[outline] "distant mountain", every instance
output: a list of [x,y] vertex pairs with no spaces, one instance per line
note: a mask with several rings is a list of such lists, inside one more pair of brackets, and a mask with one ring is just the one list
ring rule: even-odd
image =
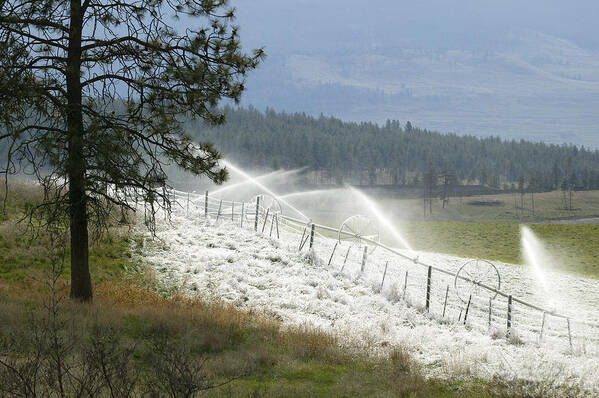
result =
[[483,2],[466,1],[450,11],[441,0],[429,1],[427,6],[375,0],[369,7],[351,0],[280,2],[257,0],[252,7],[239,3],[240,24],[249,46],[264,43],[269,57],[258,71],[249,78],[243,104],[264,108],[331,115],[347,120],[383,122],[387,119],[409,120],[429,129],[482,136],[497,135],[507,138],[523,138],[554,143],[571,143],[599,148],[599,53],[597,24],[587,22],[591,15],[599,16],[599,7],[593,3],[582,1],[566,7],[550,0],[519,6],[511,0],[493,6]]

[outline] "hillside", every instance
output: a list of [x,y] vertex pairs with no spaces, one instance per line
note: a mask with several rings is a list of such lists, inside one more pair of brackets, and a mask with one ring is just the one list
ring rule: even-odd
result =
[[[263,110],[270,106],[279,111],[304,112],[316,116],[322,113],[353,121],[367,120],[382,123],[387,119],[409,120],[433,130],[472,134],[479,136],[500,135],[505,138],[541,140],[552,143],[574,143],[597,148],[599,144],[597,108],[599,104],[599,57],[596,27],[591,21],[598,15],[596,3],[579,0],[570,6],[559,2],[530,1],[524,5],[520,2],[483,3],[470,1],[453,4],[437,0],[423,4],[374,1],[365,12],[357,1],[320,3],[310,0],[288,5],[268,0],[260,0],[250,7],[239,1],[239,17],[249,46],[264,46],[269,56],[261,68],[249,77],[243,104],[251,104]],[[319,9],[317,17],[311,10]]]
[[[429,372],[415,360],[413,347],[406,344],[386,345],[386,352],[373,354],[364,346],[347,347],[347,338],[305,325],[294,328],[263,308],[257,309],[253,294],[245,307],[232,305],[229,295],[212,295],[222,288],[205,278],[210,288],[188,294],[187,285],[164,276],[180,272],[169,256],[159,259],[159,254],[170,254],[186,241],[176,237],[188,236],[193,220],[178,218],[181,230],[173,229],[170,223],[160,222],[160,234],[169,233],[168,240],[142,236],[148,231],[135,222],[127,227],[110,224],[107,238],[94,242],[91,258],[95,296],[94,304],[81,304],[67,300],[69,264],[58,278],[55,291],[50,290],[50,274],[48,236],[44,233],[31,237],[15,222],[27,207],[40,201],[40,193],[34,185],[11,182],[6,213],[0,219],[0,243],[3,261],[0,270],[0,396],[8,396],[159,396],[214,397],[251,396],[255,397],[408,396],[418,398],[503,397],[561,397],[567,387],[552,383],[534,382],[508,377],[488,383],[479,380],[463,381],[457,373],[436,377],[424,377]],[[219,268],[229,243],[223,236],[230,233],[238,240],[245,238],[244,252],[225,265],[248,276],[247,256],[258,255],[247,243],[256,248],[272,244],[262,237],[224,225],[206,230],[206,234],[187,249],[202,249],[193,267]],[[272,246],[268,254],[292,260],[291,269],[305,268],[307,259]],[[447,370],[459,370],[464,361],[454,361]],[[569,388],[570,396],[584,396],[583,391]],[[376,303],[379,299],[374,295],[366,300]],[[52,296],[58,299],[56,306],[52,305]],[[258,267],[252,270],[258,278]],[[267,260],[265,264],[280,265]],[[413,308],[409,313],[418,316]]]
[[[255,232],[250,218],[241,229],[239,213],[229,217],[230,210],[224,207],[221,218],[216,214],[220,199],[212,198],[209,205],[209,218],[204,217],[203,196],[193,196],[189,212],[177,211],[170,222],[159,223],[156,241],[147,235],[142,254],[146,261],[156,269],[158,279],[179,285],[183,293],[228,301],[236,306],[270,314],[287,326],[311,326],[338,335],[340,346],[363,347],[369,352],[385,355],[389,348],[401,343],[422,364],[428,377],[466,376],[484,380],[516,376],[527,380],[558,385],[567,381],[573,385],[597,389],[596,327],[582,325],[574,319],[596,320],[597,281],[556,273],[545,274],[553,282],[551,291],[542,291],[536,276],[529,268],[496,262],[504,281],[502,289],[510,294],[541,305],[550,297],[560,300],[556,311],[573,311],[566,303],[577,303],[570,322],[573,348],[568,346],[566,323],[560,317],[546,320],[544,340],[538,341],[538,330],[543,314],[522,305],[514,305],[512,322],[515,329],[511,337],[505,339],[505,297],[493,298],[492,320],[488,314],[489,298],[481,291],[472,292],[468,318],[464,318],[467,303],[460,301],[453,284],[448,286],[449,301],[446,295],[446,284],[453,280],[434,270],[432,277],[430,309],[425,309],[426,263],[450,272],[456,272],[466,259],[432,253],[401,251],[417,257],[415,261],[393,255],[382,248],[370,253],[365,265],[360,245],[343,239],[337,248],[337,241],[317,233],[313,244],[297,247],[302,230],[294,231],[293,224],[281,221],[279,238],[269,227],[267,216],[260,217],[259,225],[265,224],[265,232]],[[353,249],[348,259],[344,259],[348,247]]]

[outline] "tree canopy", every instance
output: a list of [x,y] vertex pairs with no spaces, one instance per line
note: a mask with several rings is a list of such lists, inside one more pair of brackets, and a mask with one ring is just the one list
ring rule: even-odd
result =
[[87,256],[89,222],[101,222],[110,204],[130,207],[133,198],[141,197],[153,203],[162,198],[168,207],[167,177],[163,167],[174,164],[195,174],[204,174],[217,183],[226,179],[226,171],[218,165],[221,154],[210,143],[194,143],[181,127],[181,118],[199,119],[211,125],[223,123],[225,115],[216,108],[222,97],[239,102],[246,74],[257,66],[264,53],[259,48],[248,55],[241,50],[237,26],[233,24],[235,15],[227,0],[137,0],[128,2],[88,0],[1,0],[0,8],[0,139],[7,142],[5,174],[25,171],[35,175],[51,194],[43,204],[69,215],[71,250],[71,297],[89,301],[92,295]]

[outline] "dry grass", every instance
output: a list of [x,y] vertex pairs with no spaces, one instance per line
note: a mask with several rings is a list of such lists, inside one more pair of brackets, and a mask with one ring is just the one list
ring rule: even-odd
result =
[[487,386],[487,393],[494,397],[501,398],[521,397],[524,398],[568,398],[597,397],[596,392],[583,390],[579,387],[575,385],[565,385],[550,381],[540,382],[535,382],[523,380],[511,380],[507,381],[500,378],[494,378]]
[[396,372],[403,373],[409,372],[415,369],[416,365],[411,356],[408,349],[405,345],[400,345],[393,348],[390,353],[389,358],[393,366],[393,368]]
[[[230,381],[227,385],[214,391],[198,390],[189,396],[202,393],[215,396],[227,395],[280,396],[401,396],[427,397],[448,396],[472,396],[470,387],[463,391],[467,395],[447,394],[444,387],[447,383],[426,380],[404,346],[396,347],[387,358],[373,357],[352,353],[340,347],[336,336],[306,326],[283,329],[277,320],[237,308],[227,304],[180,296],[165,298],[134,281],[126,284],[109,280],[95,285],[95,303],[90,306],[67,301],[68,284],[62,283],[59,289],[62,299],[58,335],[69,344],[63,355],[65,364],[73,368],[84,368],[93,373],[95,368],[83,359],[87,356],[96,357],[108,349],[117,354],[108,358],[111,369],[128,375],[125,387],[130,388],[132,397],[152,390],[158,396],[168,395],[166,389],[198,384],[207,387]],[[39,290],[13,286],[0,290],[0,357],[5,361],[16,358],[29,364],[36,351],[35,337],[48,322],[48,311],[43,305],[48,299]],[[201,378],[185,381],[185,375],[177,375],[173,369],[174,363],[183,363]],[[0,373],[0,385],[16,385],[9,372]],[[175,385],[159,387],[156,377],[147,374],[155,374]],[[107,382],[100,380],[95,385],[98,390],[107,393]],[[45,373],[53,364],[48,358],[40,367]],[[38,388],[50,391],[53,387],[38,380]],[[92,377],[83,373],[77,377]],[[46,351],[53,352],[49,343]],[[95,351],[90,352],[90,343]]]
[[304,360],[322,359],[327,363],[334,364],[347,361],[349,356],[340,350],[338,340],[336,336],[318,329],[307,326],[286,329],[282,336],[284,343],[295,357]]
[[[558,397],[559,386],[515,381],[489,384],[477,381],[466,382],[428,380],[422,375],[419,365],[413,360],[406,345],[391,348],[388,357],[373,357],[349,352],[340,346],[336,336],[308,327],[284,328],[273,318],[236,308],[228,304],[177,295],[166,298],[148,288],[140,278],[133,278],[125,284],[117,280],[100,282],[95,285],[95,301],[93,305],[83,305],[67,301],[68,284],[62,282],[58,290],[64,299],[60,309],[60,336],[71,345],[65,356],[66,362],[93,371],[93,365],[83,360],[85,355],[95,358],[108,349],[118,354],[109,357],[109,368],[127,375],[121,389],[131,388],[131,396],[139,396],[150,391],[159,396],[186,396],[182,392],[172,395],[167,391],[192,385],[208,387],[228,381],[225,386],[212,390],[198,390],[189,396],[201,394],[209,396],[379,396],[424,397]],[[41,289],[31,289],[17,283],[10,286],[4,284],[0,289],[0,357],[4,359],[15,355],[23,361],[34,352],[35,335],[49,318],[43,304],[48,299]],[[198,379],[174,372],[174,363],[185,364],[187,371],[200,375]],[[2,386],[14,385],[7,373],[0,372]],[[147,375],[158,375],[173,385],[159,384],[155,377]],[[107,394],[106,382],[98,382],[97,388]],[[579,390],[575,396],[569,390],[567,397],[583,396]],[[51,388],[40,384],[39,388]]]

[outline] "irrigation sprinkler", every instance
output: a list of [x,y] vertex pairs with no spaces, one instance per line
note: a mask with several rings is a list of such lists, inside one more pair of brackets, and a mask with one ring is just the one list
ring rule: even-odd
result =
[[432,268],[430,265],[428,268],[427,277],[426,294],[426,298],[425,307],[427,312],[429,312],[430,308],[430,302],[431,286],[432,272]]
[[[543,317],[539,338],[539,343],[544,339],[547,315],[565,319],[567,323],[570,348],[573,351],[572,329],[571,319],[567,316],[528,302],[501,291],[501,277],[496,266],[486,260],[470,260],[463,264],[456,273],[443,268],[428,264],[424,261],[380,243],[378,232],[378,226],[374,228],[375,223],[369,221],[367,216],[354,216],[347,218],[339,228],[316,224],[281,214],[280,206],[277,199],[268,195],[259,195],[256,199],[256,210],[253,228],[257,231],[261,211],[266,213],[262,229],[263,234],[269,216],[271,217],[270,236],[275,228],[279,239],[279,215],[283,220],[283,226],[287,225],[287,221],[294,223],[306,223],[300,242],[300,252],[309,239],[311,249],[314,243],[315,229],[337,233],[337,241],[330,256],[328,265],[330,265],[341,240],[359,244],[364,250],[362,258],[361,272],[365,270],[368,255],[379,246],[387,252],[427,268],[428,273],[426,290],[426,309],[430,312],[432,281],[432,269],[442,275],[453,277],[456,294],[465,305],[459,305],[460,313],[457,321],[461,321],[465,309],[464,324],[466,324],[470,305],[476,305],[476,299],[483,296],[489,300],[488,315],[488,325],[490,330],[493,320],[493,300],[498,296],[504,297],[508,300],[507,315],[507,334],[509,338],[513,325],[513,305],[517,303],[528,309],[541,312]],[[240,224],[243,228],[245,217],[251,222],[251,212],[246,212],[245,203],[242,202]],[[209,192],[205,190],[204,199],[204,213],[207,219],[210,214],[208,204]],[[442,316],[446,316],[449,288],[447,284]],[[347,262],[352,245],[349,244],[341,269],[342,273]],[[404,280],[403,298],[406,299],[408,272],[406,269]],[[381,290],[383,289],[389,262],[386,262],[381,284]],[[168,200],[178,192],[168,190],[162,199]],[[218,221],[222,213],[223,200],[220,200],[216,220]],[[188,191],[186,213],[189,217],[191,197]],[[235,202],[231,202],[231,220],[235,218]],[[477,316],[484,317],[484,308],[479,315],[477,311]],[[596,323],[591,326],[599,328]],[[310,224],[310,232],[306,231]],[[218,200],[213,198],[213,203]],[[176,202],[176,196],[172,199]]]
[[[512,304],[517,303],[532,310],[562,318],[567,319],[567,316],[543,308],[508,294],[500,290],[501,284],[501,278],[497,269],[494,265],[483,260],[472,260],[468,262],[474,264],[475,272],[464,264],[457,273],[435,266],[430,266],[435,271],[454,278],[454,286],[458,296],[465,305],[469,300],[472,305],[472,297],[475,293],[486,292],[490,301],[491,325],[492,323],[493,299],[499,296],[504,297],[508,300],[507,323],[507,337],[510,333],[513,325]],[[345,240],[360,240],[364,243],[375,246],[379,246],[386,251],[405,259],[412,261],[417,264],[428,268],[429,265],[403,253],[379,242],[349,231],[343,231],[342,235],[351,237]],[[316,225],[320,229],[340,233],[341,230],[323,225]],[[408,271],[405,272],[403,298],[406,299]],[[304,221],[288,216],[282,216],[284,220],[300,223]],[[351,246],[349,246],[340,272],[344,270]],[[460,321],[464,312],[464,307],[461,306],[458,321]],[[300,245],[300,250],[306,240],[303,236]],[[444,315],[446,314],[447,298],[444,304]],[[448,296],[449,286],[446,287],[446,296]],[[305,227],[303,234],[307,232]],[[458,288],[464,285],[464,289]]]
[[382,280],[380,287],[381,292],[383,289],[385,279],[387,271],[388,264],[388,260],[385,264],[385,267]]
[[328,262],[328,266],[330,266],[333,257],[339,242],[337,242],[339,241],[335,242],[333,249]]
[[341,242],[343,240],[358,244],[366,247],[370,246],[369,249],[370,253],[374,252],[380,241],[379,228],[377,223],[368,217],[363,215],[355,215],[347,218],[340,226],[338,230],[338,241]]
[[449,285],[447,285],[445,297],[444,302],[442,317],[443,319],[445,316],[447,303],[449,290]]
[[[466,303],[470,295],[480,296],[483,292],[489,294],[492,299],[496,297],[501,286],[501,278],[498,269],[490,261],[478,259],[473,259],[465,262],[459,269],[454,278],[454,286],[456,294],[463,303]],[[488,289],[488,285],[492,287],[492,290]]]
[[472,296],[473,295],[470,295],[468,300],[464,316],[464,325],[466,325],[468,315],[471,302]]

